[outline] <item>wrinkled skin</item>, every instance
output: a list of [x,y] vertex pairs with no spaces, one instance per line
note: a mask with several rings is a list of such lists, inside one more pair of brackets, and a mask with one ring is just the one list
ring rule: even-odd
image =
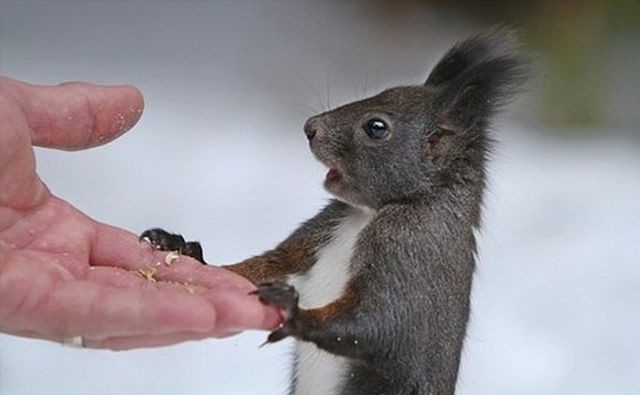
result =
[[[250,328],[274,329],[280,320],[277,310],[262,305],[255,296],[247,295],[254,287],[248,280],[223,269],[202,265],[189,257],[182,257],[170,266],[161,263],[166,254],[155,250],[131,233],[93,220],[51,193],[36,173],[33,146],[75,150],[101,145],[117,137],[135,124],[142,113],[143,99],[137,89],[127,86],[106,87],[82,83],[69,83],[51,87],[29,85],[6,78],[0,78],[0,331],[9,334],[59,341],[71,336],[83,336],[85,347],[119,349],[159,346],[209,337],[222,337]],[[134,270],[152,268],[156,282],[150,282],[136,274]],[[193,284],[188,290],[183,283]]]

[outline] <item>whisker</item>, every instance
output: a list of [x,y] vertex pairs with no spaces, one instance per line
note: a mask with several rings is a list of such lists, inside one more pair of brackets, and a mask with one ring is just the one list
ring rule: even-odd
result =
[[329,71],[327,69],[326,78],[326,89],[328,110],[332,109],[331,100],[330,81]]
[[368,88],[368,69],[365,69],[364,80],[364,86],[363,93],[363,97],[365,97],[367,96]]

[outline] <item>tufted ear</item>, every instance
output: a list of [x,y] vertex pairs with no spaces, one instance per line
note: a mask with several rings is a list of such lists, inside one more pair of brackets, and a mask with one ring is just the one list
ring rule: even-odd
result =
[[515,50],[515,41],[513,33],[504,29],[495,29],[490,32],[467,39],[458,43],[447,52],[430,73],[425,85],[436,90],[436,110],[439,116],[439,127],[449,133],[457,134],[476,127],[483,129],[495,114],[520,90],[528,75],[527,61],[518,55]]

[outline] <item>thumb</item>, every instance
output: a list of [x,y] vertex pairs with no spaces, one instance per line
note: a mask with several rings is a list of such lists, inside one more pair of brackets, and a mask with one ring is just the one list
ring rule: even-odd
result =
[[28,84],[12,79],[0,77],[0,91],[6,92],[21,105],[31,131],[32,144],[37,146],[73,150],[87,148],[104,144],[116,138],[131,128],[140,118],[144,105],[142,94],[133,86],[105,86],[79,82],[64,83],[57,86],[40,86]]

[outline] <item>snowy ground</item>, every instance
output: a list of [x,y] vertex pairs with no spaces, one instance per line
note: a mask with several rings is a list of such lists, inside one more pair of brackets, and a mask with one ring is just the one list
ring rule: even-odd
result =
[[[325,75],[330,72],[333,103],[353,98],[362,70],[343,60],[365,56],[373,70],[368,93],[395,80],[372,76],[376,74],[412,81],[422,78],[425,57],[414,55],[417,41],[409,41],[405,65],[387,64],[376,69],[377,55],[329,50],[315,36],[332,12],[323,8],[310,19],[304,8],[288,6],[289,14],[247,6],[232,8],[229,2],[210,13],[198,7],[149,8],[143,3],[125,11],[96,2],[63,6],[40,3],[36,11],[11,3],[0,5],[0,70],[7,75],[43,83],[72,79],[136,83],[145,93],[148,107],[137,129],[112,144],[86,152],[66,153],[38,150],[39,172],[54,192],[96,218],[135,231],[159,225],[202,240],[208,261],[233,262],[273,246],[301,221],[314,214],[328,196],[320,187],[324,169],[309,156],[301,126],[308,112],[303,105],[317,106],[317,93],[303,84],[315,85],[325,98]],[[539,133],[538,128],[512,119],[499,127],[500,145],[491,167],[491,182],[474,291],[472,320],[463,360],[458,394],[467,395],[629,395],[640,393],[640,204],[640,149],[637,140],[609,135],[599,139],[563,139]],[[266,334],[255,332],[224,340],[211,340],[165,348],[121,353],[70,349],[49,343],[0,335],[0,393],[4,395],[41,394],[283,394],[287,379],[287,360],[291,342],[257,349]],[[271,39],[265,32],[282,24],[291,27],[304,18],[314,37],[285,33]],[[336,26],[329,35],[364,29],[346,14],[332,19]],[[186,25],[195,26],[187,33],[175,28]]]

